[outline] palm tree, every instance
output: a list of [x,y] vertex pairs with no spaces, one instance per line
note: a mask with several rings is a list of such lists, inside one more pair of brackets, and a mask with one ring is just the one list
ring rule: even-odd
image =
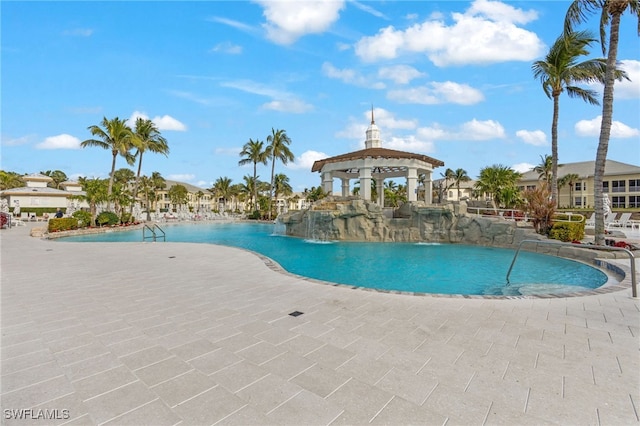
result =
[[476,189],[491,196],[493,206],[496,211],[498,207],[506,199],[512,200],[515,198],[513,192],[517,182],[521,175],[509,167],[499,164],[491,166],[485,167],[480,170],[480,174],[475,185]]
[[290,195],[293,191],[291,186],[289,182],[290,182],[289,178],[284,174],[280,173],[275,175],[274,180],[274,197],[277,201],[279,193],[285,196]]
[[[604,245],[605,241],[603,186],[603,179],[610,136],[613,116],[614,86],[616,78],[618,44],[620,23],[622,14],[628,10],[637,17],[640,28],[640,0],[574,0],[569,7],[565,18],[564,27],[565,34],[573,31],[573,26],[586,20],[589,14],[600,12],[600,39],[603,55],[607,55],[602,107],[602,120],[595,164],[594,178],[595,216],[595,244]],[[610,28],[607,54],[606,29],[610,24]]]
[[108,200],[108,185],[105,179],[101,179],[97,178],[89,179],[80,176],[79,181],[85,194],[79,197],[79,198],[86,200],[89,205],[91,216],[91,225],[95,224],[97,212],[97,205]]
[[[112,163],[107,194],[110,198],[112,192],[117,155],[124,157],[129,165],[134,165],[134,157],[130,152],[132,145],[132,131],[125,121],[116,117],[109,121],[105,116],[101,123],[102,127],[95,125],[89,126],[88,129],[94,137],[95,135],[100,139],[90,139],[83,141],[80,145],[84,148],[90,146],[94,146],[109,150],[111,150],[112,156]],[[110,199],[107,202],[107,210],[110,210]]]
[[219,177],[214,183],[213,187],[209,191],[213,193],[217,198],[222,198],[223,202],[223,211],[226,210],[226,203],[231,195],[231,186],[232,180],[227,177]]
[[269,196],[268,213],[268,219],[271,220],[273,195],[274,188],[275,168],[276,160],[279,160],[284,164],[294,160],[294,154],[289,150],[288,145],[292,142],[284,130],[276,130],[272,128],[272,134],[267,137],[267,141],[269,144],[266,149],[268,158],[272,158],[271,179],[271,183]]
[[144,196],[146,208],[146,220],[149,221],[151,220],[150,212],[151,210],[151,206],[150,202],[152,195],[155,199],[155,189],[152,181],[150,177],[145,176],[141,176],[139,183],[139,188]]
[[[154,192],[165,189],[167,185],[165,180],[161,175],[159,172],[152,172],[152,174],[150,178],[152,183],[152,186],[154,190]],[[160,209],[159,207],[158,209],[157,202],[158,201],[156,198],[156,209],[158,214]]]
[[539,180],[549,183],[552,179],[553,169],[553,159],[551,155],[540,155],[541,163],[534,167],[533,169],[537,174],[538,172]]
[[58,170],[50,171],[52,170],[48,170],[45,172],[41,172],[41,174],[48,176],[52,178],[52,182],[51,182],[47,185],[49,186],[56,189],[60,189],[60,184],[64,182],[68,179],[66,174],[62,171]]
[[168,191],[168,195],[171,202],[173,204],[176,206],[180,206],[188,203],[188,199],[189,193],[186,187],[180,184],[178,184],[171,186]]
[[135,157],[138,157],[138,166],[133,195],[134,201],[131,205],[130,213],[132,213],[134,204],[137,196],[142,164],[142,160],[144,152],[148,151],[168,156],[169,151],[169,147],[165,138],[161,136],[160,132],[151,119],[136,118],[134,134],[132,140],[133,145],[136,149]]
[[574,186],[577,181],[580,180],[580,175],[573,173],[565,175],[560,179],[558,181],[558,186],[559,188],[565,185],[569,185],[570,195],[570,200],[569,207],[573,209],[573,201],[574,203],[573,192]]
[[462,169],[463,168],[458,168],[453,172],[453,176],[452,177],[457,190],[457,198],[459,202],[461,197],[460,187],[461,183],[465,182],[469,182],[471,179],[468,175],[466,170]]
[[[268,154],[264,147],[264,142],[257,140],[248,139],[250,140],[244,145],[240,155],[244,157],[237,163],[242,166],[251,163],[253,164],[253,178],[254,182],[257,181],[257,164],[260,163],[266,165],[268,160]],[[254,185],[253,195],[253,207],[257,206],[257,186]]]
[[204,192],[200,190],[198,191],[197,191],[195,195],[196,197],[197,208],[196,211],[198,213],[200,212],[200,208],[201,206],[200,202],[203,196],[204,196]]
[[577,83],[584,83],[603,82],[605,74],[606,63],[604,59],[591,59],[581,62],[577,62],[578,58],[589,54],[588,48],[595,40],[588,31],[566,33],[557,38],[544,60],[534,62],[532,69],[535,77],[541,81],[543,90],[549,99],[553,99],[553,114],[551,130],[552,137],[551,195],[552,199],[557,203],[558,193],[558,132],[559,100],[561,93],[565,90],[570,98],[578,97],[592,105],[599,105],[596,91],[582,88],[575,85]]

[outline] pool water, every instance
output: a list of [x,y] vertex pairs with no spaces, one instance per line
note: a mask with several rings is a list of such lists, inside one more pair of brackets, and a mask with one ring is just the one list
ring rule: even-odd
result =
[[[346,285],[396,291],[443,294],[486,295],[515,295],[561,293],[589,290],[607,283],[607,276],[602,271],[576,261],[528,252],[521,252],[510,276],[510,285],[506,281],[506,275],[514,255],[514,250],[454,244],[333,242],[318,242],[274,234],[274,225],[261,223],[203,223],[199,224],[184,224],[165,227],[168,242],[211,243],[248,249],[262,254],[274,260],[289,272],[312,278]],[[59,241],[136,242],[142,241],[142,230],[116,232],[63,238]]]

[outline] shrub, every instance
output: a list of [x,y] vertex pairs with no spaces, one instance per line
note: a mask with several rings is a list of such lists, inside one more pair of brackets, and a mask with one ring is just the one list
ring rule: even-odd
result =
[[73,212],[72,217],[76,218],[78,222],[78,227],[82,227],[80,228],[91,226],[91,215],[90,213],[86,211],[78,210],[78,211]]
[[103,211],[97,216],[96,220],[98,225],[100,226],[111,225],[115,225],[119,224],[120,220],[117,214],[113,212],[107,211]]
[[562,220],[562,222],[554,222],[550,231],[549,232],[549,238],[559,240],[564,242],[573,241],[579,241],[583,239],[585,234],[585,220],[576,220],[569,222],[563,222],[571,219],[571,216],[561,214],[556,216],[556,220]]
[[525,200],[524,209],[530,218],[534,228],[537,233],[545,235],[548,235],[553,225],[552,219],[555,213],[555,204],[550,198],[550,192],[545,184],[541,187],[525,191],[523,195]]
[[121,215],[120,222],[123,223],[128,223],[132,221],[132,214],[131,214],[127,212],[123,212]]
[[69,217],[65,218],[51,218],[48,223],[48,232],[54,232],[78,229],[78,219],[74,217]]

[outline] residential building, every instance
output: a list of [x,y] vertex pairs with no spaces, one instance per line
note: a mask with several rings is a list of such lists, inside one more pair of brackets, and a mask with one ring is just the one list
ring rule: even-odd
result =
[[[603,180],[603,192],[608,195],[612,208],[640,208],[640,166],[620,162],[612,160],[607,160]],[[558,179],[571,173],[579,176],[572,186],[568,185],[559,188],[558,195],[559,207],[578,208],[594,208],[594,181],[595,161],[582,162],[561,164],[558,169]],[[519,182],[520,190],[535,188],[540,185],[539,174],[533,170],[523,174]]]
[[27,186],[0,191],[0,198],[6,200],[8,206],[14,209],[19,206],[21,212],[33,211],[35,209],[45,209],[53,211],[58,208],[75,210],[79,208],[88,208],[88,204],[76,198],[78,196],[84,195],[80,184],[72,181],[66,181],[61,184],[62,189],[51,188],[46,185],[53,181],[51,177],[38,173],[23,175],[22,179]]

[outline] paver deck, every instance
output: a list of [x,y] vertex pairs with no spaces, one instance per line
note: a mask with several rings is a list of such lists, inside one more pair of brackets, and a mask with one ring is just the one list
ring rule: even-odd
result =
[[[1,400],[3,424],[211,425],[215,424],[332,425],[348,424],[511,425],[543,424],[624,425],[640,423],[640,300],[631,298],[631,290],[581,297],[541,299],[474,299],[387,294],[314,283],[271,270],[258,256],[239,249],[201,244],[169,243],[78,243],[47,241],[28,236],[30,226],[1,230]],[[296,317],[288,315],[296,310],[304,313]]]

